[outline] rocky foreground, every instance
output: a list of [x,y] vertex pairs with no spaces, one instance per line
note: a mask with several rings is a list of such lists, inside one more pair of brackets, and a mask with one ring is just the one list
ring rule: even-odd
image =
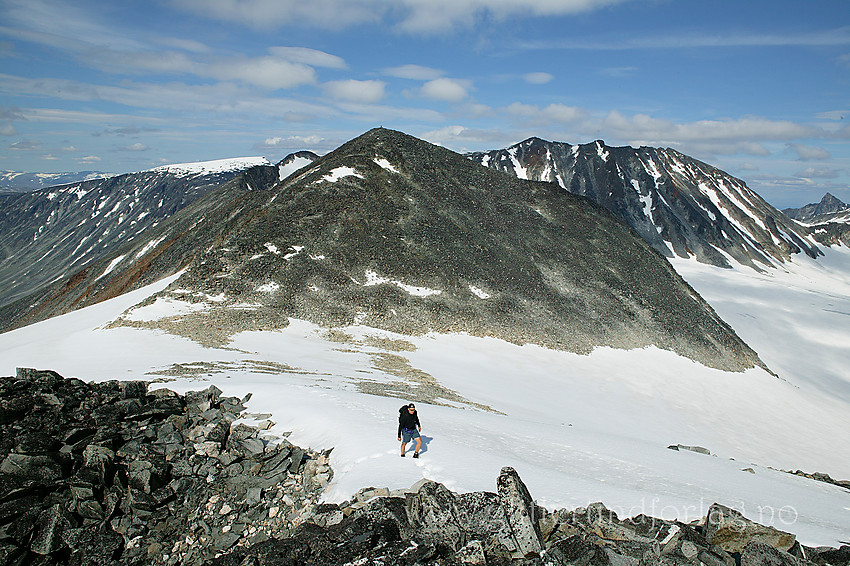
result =
[[733,510],[714,504],[701,522],[688,524],[642,516],[622,520],[600,503],[573,510],[548,511],[536,505],[516,471],[505,467],[497,479],[497,492],[453,493],[439,483],[423,480],[406,490],[366,488],[342,505],[318,503],[324,488],[332,477],[327,453],[305,450],[240,422],[247,400],[224,396],[214,387],[179,395],[166,389],[148,391],[146,382],[87,383],[48,371],[19,369],[17,376],[0,379],[0,565],[214,564],[228,566],[316,564],[408,564],[649,565],[849,565],[850,548],[809,548],[799,544],[793,535],[749,521]]

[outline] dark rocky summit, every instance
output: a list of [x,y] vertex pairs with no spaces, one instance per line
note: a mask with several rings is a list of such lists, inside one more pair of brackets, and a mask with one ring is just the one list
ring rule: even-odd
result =
[[811,548],[800,545],[792,534],[749,521],[734,510],[714,504],[705,519],[689,524],[644,516],[622,519],[599,502],[573,510],[549,511],[536,505],[515,469],[503,468],[497,480],[497,492],[453,493],[441,484],[423,479],[409,489],[364,488],[342,505],[317,503],[332,474],[326,454],[303,450],[282,439],[265,438],[258,429],[233,422],[244,411],[244,400],[224,396],[214,387],[179,395],[166,389],[148,390],[147,382],[86,383],[47,371],[19,369],[16,377],[0,378],[0,561],[8,566],[59,565],[213,564],[223,566],[253,566],[309,564],[456,565],[631,565],[789,566],[850,564],[850,546]]

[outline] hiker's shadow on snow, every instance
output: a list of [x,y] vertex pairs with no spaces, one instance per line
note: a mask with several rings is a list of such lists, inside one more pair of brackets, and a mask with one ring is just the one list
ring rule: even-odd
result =
[[420,450],[421,453],[427,452],[429,443],[433,440],[433,437],[429,437],[424,435],[420,435],[420,437],[422,441],[422,446]]

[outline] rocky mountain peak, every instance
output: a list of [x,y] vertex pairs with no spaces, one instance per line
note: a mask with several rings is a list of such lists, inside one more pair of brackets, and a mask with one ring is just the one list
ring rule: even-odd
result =
[[235,332],[285,326],[290,316],[330,327],[362,324],[404,334],[462,332],[586,353],[599,346],[631,348],[653,345],[674,351],[713,367],[740,370],[760,363],[757,357],[649,245],[608,211],[551,183],[525,181],[475,164],[461,155],[396,131],[378,128],[359,136],[264,191],[245,191],[234,185],[211,191],[120,252],[86,268],[35,300],[45,314],[94,302],[185,268],[181,278],[158,296],[172,300],[205,303],[190,316],[150,323],[209,344],[225,344]]
[[672,149],[619,147],[608,147],[601,139],[581,146],[532,138],[505,149],[473,153],[468,156],[478,163],[522,178],[556,183],[568,192],[587,197],[621,218],[658,251],[668,257],[696,257],[699,261],[728,268],[732,261],[759,269],[780,264],[796,253],[804,253],[815,258],[820,252],[810,234],[763,200],[742,181],[715,168]]
[[811,203],[799,208],[789,208],[783,209],[784,213],[791,218],[804,223],[813,225],[831,221],[846,222],[850,221],[850,205],[843,202],[828,191],[818,203]]

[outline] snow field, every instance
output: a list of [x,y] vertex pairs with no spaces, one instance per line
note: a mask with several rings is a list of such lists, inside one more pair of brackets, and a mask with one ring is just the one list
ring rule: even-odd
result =
[[[641,513],[688,521],[700,518],[714,501],[737,508],[750,518],[796,534],[803,544],[836,546],[850,534],[850,493],[838,487],[779,472],[776,468],[826,472],[838,479],[850,479],[850,371],[850,314],[850,252],[840,248],[815,262],[802,257],[781,269],[762,275],[746,268],[723,270],[680,259],[673,264],[758,353],[779,378],[759,368],[740,373],[720,372],[656,348],[627,351],[599,348],[587,356],[463,335],[401,336],[364,327],[339,328],[336,334],[297,319],[279,332],[248,332],[237,335],[227,349],[212,349],[157,331],[123,327],[105,330],[104,326],[144,298],[176,281],[176,275],[149,287],[79,311],[0,335],[0,375],[12,375],[17,367],[36,367],[87,380],[158,378],[175,363],[209,366],[206,375],[151,385],[183,392],[216,384],[227,396],[253,393],[247,411],[272,414],[272,433],[313,449],[333,448],[330,460],[336,474],[324,497],[328,501],[343,501],[364,486],[403,488],[426,476],[458,491],[493,490],[501,466],[515,467],[539,503],[550,508],[573,508],[600,500],[623,517]],[[418,402],[424,445],[422,459],[399,458],[396,434],[398,407],[407,400],[363,393],[362,382],[397,386],[406,379],[376,368],[377,355],[396,355],[471,402],[492,407],[492,413],[455,400],[441,405]],[[669,444],[700,445],[712,450],[712,456],[666,449]],[[157,301],[144,309],[153,318],[172,312]],[[405,348],[385,349],[394,340],[408,343]],[[258,365],[279,367],[270,375]]]

